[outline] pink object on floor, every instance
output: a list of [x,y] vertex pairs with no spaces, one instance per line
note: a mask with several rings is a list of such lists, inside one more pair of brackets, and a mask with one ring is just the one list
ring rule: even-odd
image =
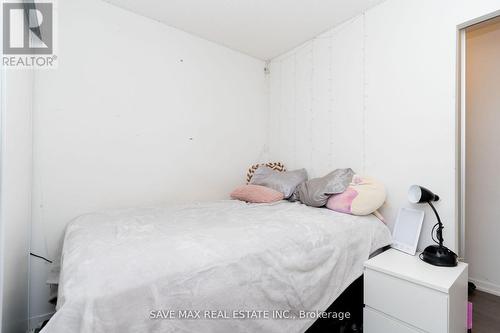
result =
[[470,302],[468,302],[467,313],[467,329],[470,330],[472,329],[472,324],[473,308],[473,304]]

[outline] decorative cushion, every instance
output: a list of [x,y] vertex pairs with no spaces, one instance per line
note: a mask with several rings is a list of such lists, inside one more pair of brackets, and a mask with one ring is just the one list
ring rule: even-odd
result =
[[282,172],[276,171],[266,166],[260,166],[254,173],[254,174],[250,181],[250,184],[265,186],[273,189],[282,193],[283,193],[285,199],[290,197],[294,192],[297,186],[307,180],[307,171],[304,169],[300,169],[292,171],[284,171]]
[[255,164],[250,167],[247,173],[246,180],[247,184],[249,184],[255,172],[259,167],[260,166],[266,166],[276,171],[282,172],[286,171],[286,169],[283,163],[279,162],[268,162],[270,163],[260,164]]
[[351,182],[354,174],[353,170],[349,168],[345,169],[337,169],[323,177],[319,178],[315,178],[303,183],[299,186],[294,194],[294,198],[298,199],[304,204],[315,207],[321,207],[325,205],[330,195],[344,192]]
[[283,200],[284,197],[282,193],[272,189],[264,186],[254,185],[243,185],[238,187],[230,194],[231,198],[249,202],[254,203],[270,203],[278,201]]
[[326,207],[332,210],[353,215],[368,215],[375,212],[379,208],[382,206],[386,198],[386,192],[383,184],[371,178],[355,175],[349,187],[342,193],[331,195],[327,202]]

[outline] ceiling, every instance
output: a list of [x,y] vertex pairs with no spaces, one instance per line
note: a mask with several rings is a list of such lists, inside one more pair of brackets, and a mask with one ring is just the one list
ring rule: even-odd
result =
[[110,3],[164,23],[171,26],[260,59],[269,60],[295,47],[321,33],[379,3],[384,0],[104,0]]

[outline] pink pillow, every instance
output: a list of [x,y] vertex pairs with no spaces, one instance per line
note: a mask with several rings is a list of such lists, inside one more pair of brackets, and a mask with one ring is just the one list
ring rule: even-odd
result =
[[284,194],[275,190],[264,186],[256,185],[244,185],[238,187],[230,194],[231,198],[249,202],[254,203],[270,203],[282,200],[284,199]]

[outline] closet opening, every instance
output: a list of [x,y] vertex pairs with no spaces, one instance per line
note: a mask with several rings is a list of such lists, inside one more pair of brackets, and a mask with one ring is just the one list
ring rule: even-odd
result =
[[500,262],[497,258],[500,248],[500,200],[500,178],[497,173],[500,162],[499,146],[500,140],[500,13],[496,13],[461,26],[459,32],[459,82],[458,153],[457,161],[459,173],[458,199],[460,232],[459,237],[460,255],[469,265],[469,299],[474,305],[474,331],[488,331],[490,325],[500,325],[500,318],[493,324],[487,313],[500,313]]

